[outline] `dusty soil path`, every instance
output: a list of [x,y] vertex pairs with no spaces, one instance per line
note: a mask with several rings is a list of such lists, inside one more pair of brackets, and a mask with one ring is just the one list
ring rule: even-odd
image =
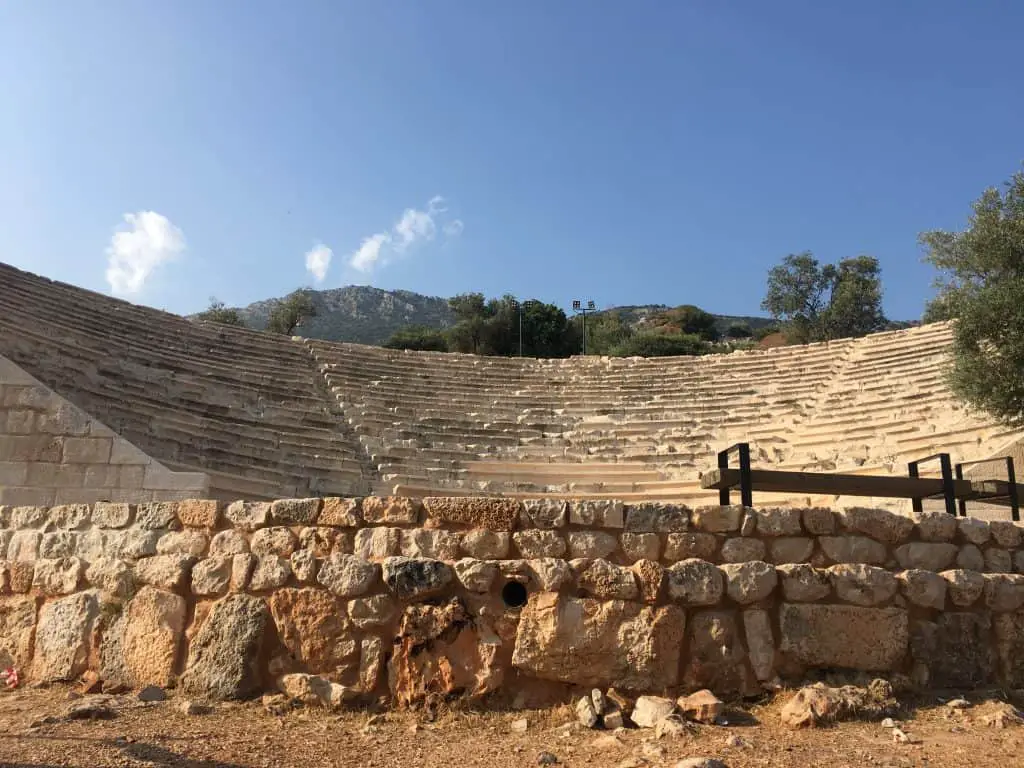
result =
[[335,713],[300,708],[276,716],[256,702],[215,706],[209,714],[183,714],[175,700],[141,705],[131,694],[118,701],[113,719],[65,720],[70,689],[57,688],[0,692],[0,766],[168,766],[196,768],[360,766],[413,768],[417,766],[474,766],[500,768],[537,766],[539,753],[550,752],[565,766],[609,766],[613,768],[671,767],[687,757],[714,757],[732,768],[755,766],[930,766],[1015,766],[1024,761],[1024,726],[997,728],[984,722],[1003,705],[999,701],[968,697],[975,705],[963,711],[952,710],[932,698],[919,702],[902,716],[902,728],[916,743],[894,744],[891,730],[876,722],[846,722],[829,728],[793,731],[780,725],[779,712],[788,695],[784,693],[771,703],[746,709],[745,723],[728,726],[700,726],[684,737],[656,739],[652,730],[626,729],[615,734],[580,728],[568,707],[525,712],[444,712],[431,723],[420,713]]

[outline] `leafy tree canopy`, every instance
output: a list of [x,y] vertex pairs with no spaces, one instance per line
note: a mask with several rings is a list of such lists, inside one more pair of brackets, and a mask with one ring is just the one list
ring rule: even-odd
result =
[[925,311],[926,320],[954,319],[953,365],[950,375],[950,387],[962,399],[1015,426],[1024,424],[1024,249],[1024,172],[1016,172],[1002,189],[989,188],[974,202],[967,228],[960,232],[938,230],[921,233],[920,240],[926,251],[925,259],[940,271],[936,283],[938,294]]
[[822,264],[809,252],[790,255],[769,271],[767,293],[761,307],[782,323],[784,333],[791,343],[801,343],[862,335],[884,328],[887,322],[881,307],[882,292],[879,263],[874,257],[865,256],[843,259],[838,265]]
[[653,332],[636,333],[625,341],[610,350],[609,354],[616,356],[634,356],[649,357],[695,355],[702,354],[710,350],[707,342],[697,335],[693,334],[668,334]]
[[277,333],[289,336],[308,319],[316,316],[317,312],[309,289],[299,289],[290,294],[277,304],[270,313],[266,329],[271,332]]
[[445,352],[449,350],[447,337],[443,331],[422,326],[408,326],[397,331],[387,340],[383,344],[385,348],[418,350],[423,351],[440,351]]
[[230,325],[245,327],[245,324],[240,315],[237,309],[227,308],[224,303],[215,297],[211,297],[208,309],[195,315],[196,319]]

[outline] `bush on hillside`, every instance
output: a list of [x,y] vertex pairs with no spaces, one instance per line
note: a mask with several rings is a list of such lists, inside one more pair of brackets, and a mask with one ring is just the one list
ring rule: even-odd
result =
[[613,356],[628,357],[634,356],[647,357],[674,356],[687,356],[704,354],[708,349],[708,344],[697,335],[690,334],[636,333],[627,340],[613,347],[608,353]]
[[394,349],[405,349],[423,351],[436,351],[447,352],[449,348],[445,333],[440,330],[419,326],[410,326],[394,332],[383,344],[384,347]]

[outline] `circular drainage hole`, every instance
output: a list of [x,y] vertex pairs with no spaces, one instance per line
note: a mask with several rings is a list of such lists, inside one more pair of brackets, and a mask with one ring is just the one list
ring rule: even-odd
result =
[[503,587],[501,591],[501,596],[505,605],[510,608],[517,608],[521,607],[527,603],[528,595],[526,587],[523,583],[516,581],[508,581]]

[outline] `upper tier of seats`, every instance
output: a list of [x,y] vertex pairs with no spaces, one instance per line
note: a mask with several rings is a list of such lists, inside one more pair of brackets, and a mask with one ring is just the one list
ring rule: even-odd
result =
[[362,493],[455,494],[473,493],[672,500],[697,504],[713,501],[715,494],[700,490],[699,474],[713,465],[716,451],[739,441],[751,442],[758,467],[904,475],[907,461],[947,449],[959,460],[983,459],[1004,450],[1021,436],[955,402],[942,380],[951,331],[943,324],[817,344],[699,357],[632,359],[594,357],[546,360],[400,351],[360,345],[295,339],[185,319],[51,281],[0,264],[0,352],[169,467],[207,470],[221,495],[241,497]]
[[0,264],[0,353],[155,458],[174,468],[200,469],[211,475],[211,489],[224,497],[276,498],[286,495],[346,494],[366,492],[368,485],[361,452],[348,433],[304,348],[289,338],[215,324],[200,323],[49,280]]

